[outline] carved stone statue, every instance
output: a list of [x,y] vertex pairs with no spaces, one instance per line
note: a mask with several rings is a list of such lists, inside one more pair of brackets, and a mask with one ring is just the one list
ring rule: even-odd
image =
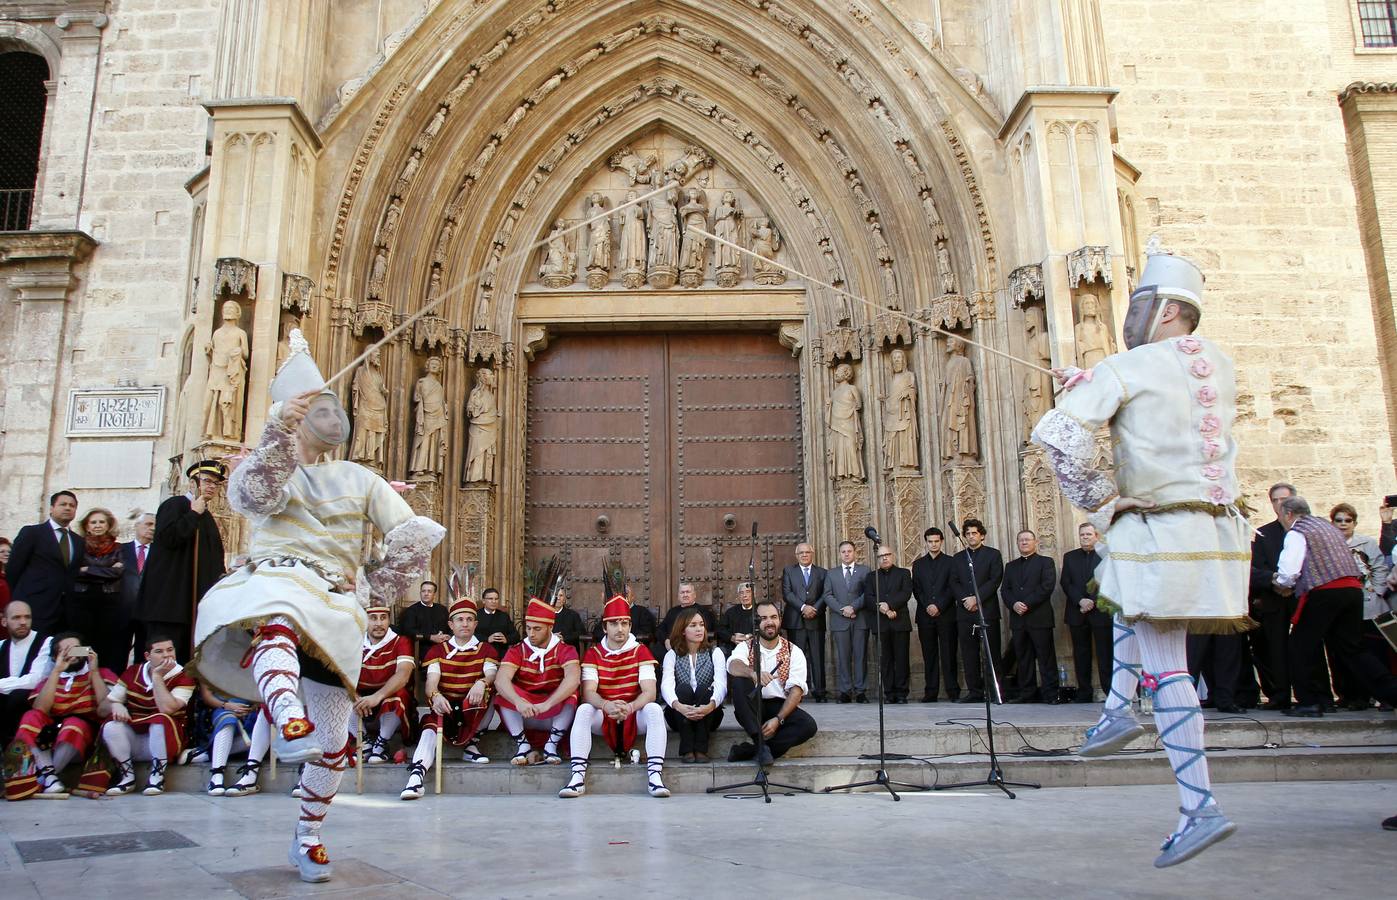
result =
[[548,287],[563,287],[573,283],[576,273],[576,255],[569,249],[566,232],[567,222],[560,217],[556,222],[548,238],[544,260],[540,268],[540,273],[543,283]]
[[496,374],[491,368],[481,368],[476,372],[474,386],[468,398],[466,410],[468,418],[468,442],[465,481],[470,482],[491,482],[495,479],[499,421],[496,394]]
[[848,477],[863,480],[865,475],[862,453],[864,442],[861,421],[862,398],[858,388],[851,383],[854,375],[852,366],[843,362],[834,369],[833,376],[835,386],[827,403],[826,420],[829,431],[829,443],[828,454],[832,477],[836,479]]
[[966,345],[958,339],[950,339],[947,348],[948,358],[944,372],[943,415],[941,437],[941,453],[943,460],[956,464],[974,464],[978,457],[978,440],[975,415],[975,376],[972,364],[966,356]]
[[[643,204],[633,203],[623,209],[620,250],[620,262],[622,266],[622,282],[624,287],[631,290],[639,289],[645,282],[647,257],[646,210]],[[626,201],[634,201],[638,195],[636,191],[629,191],[626,196]]]
[[[1052,377],[1044,373],[1030,370],[1025,376],[1025,395],[1023,403],[1023,420],[1022,439],[1026,444],[1034,424],[1052,407]],[[1045,368],[1051,367],[1051,344],[1046,332],[1044,311],[1031,307],[1027,312],[1027,336],[1025,349],[1027,359]]]
[[1090,369],[1111,353],[1112,345],[1110,331],[1099,317],[1099,308],[1096,296],[1089,293],[1083,296],[1080,307],[1081,320],[1074,330],[1078,366],[1084,369]]
[[753,221],[751,250],[759,256],[762,260],[753,260],[753,276],[758,285],[772,286],[783,284],[787,278],[784,271],[763,261],[774,260],[781,247],[781,237],[768,218],[760,218]]
[[[612,229],[610,216],[595,220],[589,227],[590,239],[586,268],[587,272],[586,279],[588,287],[595,290],[601,289],[609,281],[612,264]],[[587,213],[589,219],[603,214],[606,210],[606,199],[598,192],[594,192],[589,199]]]
[[388,248],[380,246],[376,248],[374,260],[371,269],[368,284],[368,297],[381,299],[384,289],[388,264]]
[[382,470],[385,463],[385,440],[387,432],[387,391],[381,368],[381,352],[375,348],[356,372],[352,384],[351,402],[354,419],[350,459]]
[[610,169],[625,172],[631,186],[639,184],[650,184],[653,176],[653,167],[657,165],[658,160],[655,154],[649,152],[643,156],[634,152],[630,147],[623,147],[610,157],[609,164]]
[[281,364],[290,356],[290,331],[300,327],[300,319],[295,313],[288,311],[283,311],[280,316],[279,325],[279,337],[277,348],[276,364],[279,370]]
[[208,438],[236,442],[242,439],[245,392],[250,351],[247,333],[238,325],[242,312],[240,305],[234,300],[227,300],[221,308],[223,324],[212,334],[210,343],[206,345],[205,352],[209,360],[209,369],[204,408],[204,433]]
[[420,167],[423,159],[422,150],[414,148],[399,175],[395,185],[393,193],[399,197],[403,196]]
[[433,266],[430,272],[426,295],[427,300],[435,299],[440,292],[442,273],[440,267]]
[[443,364],[438,356],[427,359],[427,373],[416,382],[413,396],[415,407],[414,437],[408,471],[414,475],[441,474],[445,456],[448,415],[444,388],[438,377]]
[[685,202],[680,209],[684,227],[680,257],[680,284],[694,289],[702,284],[706,273],[708,249],[708,239],[693,228],[708,231],[706,195],[697,186],[686,189]]
[[886,398],[884,460],[884,469],[917,468],[919,435],[917,415],[917,386],[914,374],[907,369],[906,355],[902,349],[894,349],[889,357],[893,374]]
[[[735,194],[731,191],[725,191],[714,216],[714,234],[718,237],[741,246],[740,238],[743,214]],[[742,257],[738,251],[722,243],[715,246],[716,280],[719,287],[731,288],[737,286],[741,280],[742,266]]]
[[376,240],[376,244],[388,244],[391,240],[401,217],[403,205],[400,198],[395,197],[390,202],[387,208]]
[[671,189],[663,195],[650,201],[649,216],[649,239],[648,280],[652,287],[663,290],[673,287],[678,271],[679,235],[677,208],[678,189]]
[[951,259],[945,240],[936,242],[936,255],[938,275],[942,294],[953,294],[957,293],[956,277],[952,267]]

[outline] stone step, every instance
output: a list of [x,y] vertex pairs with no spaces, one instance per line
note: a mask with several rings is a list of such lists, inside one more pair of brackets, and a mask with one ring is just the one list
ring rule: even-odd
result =
[[[1213,750],[1209,756],[1212,779],[1215,783],[1308,780],[1397,780],[1397,756],[1388,747],[1346,747]],[[1088,761],[1075,756],[1000,756],[1000,762],[1006,779],[1039,783],[1044,787],[1076,787],[1172,783],[1172,776],[1164,753],[1144,750]],[[443,793],[472,795],[511,794],[546,795],[555,793],[568,779],[567,765],[516,767],[506,763],[472,764],[448,761],[442,773]],[[773,781],[814,789],[873,779],[877,770],[876,760],[828,757],[781,759],[768,773]],[[889,759],[886,771],[893,780],[918,785],[982,780],[988,774],[988,756],[980,754],[941,757],[927,762]],[[698,794],[710,788],[749,780],[755,771],[751,763],[684,764],[670,759],[664,773],[665,784],[675,793]],[[628,764],[617,768],[610,761],[598,760],[590,765],[587,791],[598,794],[644,794],[645,766]],[[364,771],[364,795],[396,798],[407,778],[403,765],[369,765]],[[172,767],[167,782],[171,791],[203,792],[208,772],[202,766]],[[261,783],[265,792],[288,793],[295,782],[296,767],[279,766],[275,779],[265,770]],[[341,792],[356,793],[356,771],[347,771]],[[433,793],[434,771],[428,775],[428,797]],[[144,766],[138,766],[140,783],[144,784]]]

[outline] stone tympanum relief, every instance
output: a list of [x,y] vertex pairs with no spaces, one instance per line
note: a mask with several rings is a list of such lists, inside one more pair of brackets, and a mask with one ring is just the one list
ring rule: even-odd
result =
[[247,332],[239,325],[243,311],[236,300],[226,300],[221,307],[222,324],[213,333],[205,349],[209,362],[209,370],[204,407],[204,435],[211,439],[237,442],[242,439],[244,406],[250,352]]
[[[561,208],[546,237],[612,209],[616,212],[568,235],[551,239],[540,254],[535,286],[557,289],[574,288],[580,276],[590,290],[668,290],[678,286],[693,289],[772,287],[786,283],[783,271],[706,237],[700,230],[752,251],[767,261],[782,258],[782,239],[776,226],[737,179],[705,150],[659,130],[615,151]],[[670,181],[678,186],[638,204],[624,204]]]

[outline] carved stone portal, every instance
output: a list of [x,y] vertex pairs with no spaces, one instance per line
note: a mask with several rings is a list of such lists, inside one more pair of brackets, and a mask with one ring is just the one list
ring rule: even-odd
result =
[[1031,445],[1021,453],[1022,485],[1025,510],[1025,527],[1035,532],[1039,542],[1039,552],[1050,557],[1056,557],[1058,548],[1057,519],[1057,487],[1055,477],[1046,460],[1044,449]]
[[953,520],[960,524],[967,518],[975,518],[983,520],[986,506],[986,497],[983,467],[977,466],[957,466],[946,469],[943,474],[945,485],[945,496],[950,498],[950,514]]
[[460,564],[476,566],[477,577],[483,579],[482,583],[490,583],[497,578],[488,570],[489,548],[493,539],[494,524],[493,515],[496,487],[492,484],[482,483],[469,485],[457,491],[455,528],[451,532],[451,560]]
[[852,479],[844,479],[836,482],[834,491],[836,524],[836,536],[838,540],[849,540],[858,548],[859,558],[863,560],[868,542],[864,535],[865,529],[871,524],[867,491],[863,482]]
[[893,500],[894,523],[897,537],[898,560],[906,566],[921,553],[923,524],[928,520],[923,479],[914,473],[889,477],[889,493]]

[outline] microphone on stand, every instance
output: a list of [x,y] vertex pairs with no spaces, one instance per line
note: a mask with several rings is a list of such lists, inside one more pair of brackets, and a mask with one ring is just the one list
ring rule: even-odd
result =
[[758,534],[758,525],[757,521],[753,521],[751,535],[754,539]]
[[865,530],[864,534],[872,542],[881,544],[882,542],[880,537],[876,528],[872,526],[868,526]]
[[961,537],[961,533],[959,529],[953,521],[948,521],[947,523],[953,535],[959,539]]

